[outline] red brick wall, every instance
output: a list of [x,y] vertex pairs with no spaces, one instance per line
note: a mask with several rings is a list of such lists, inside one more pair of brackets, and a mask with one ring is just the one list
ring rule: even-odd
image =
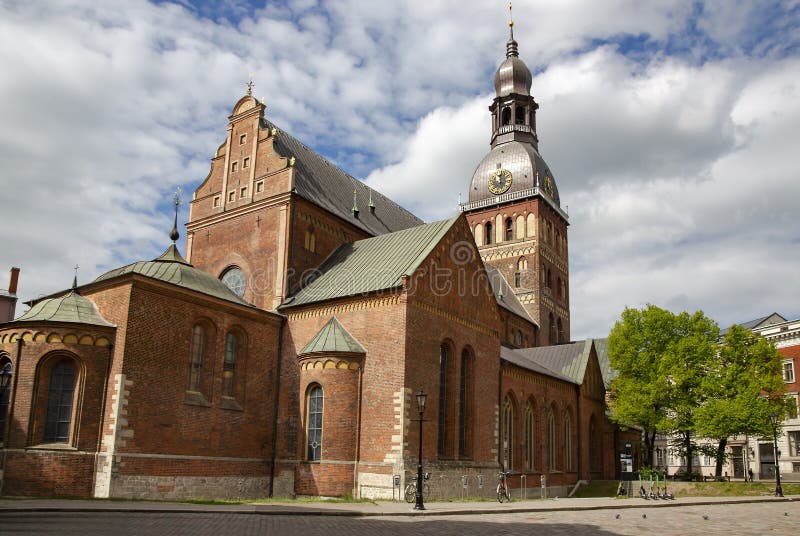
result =
[[89,452],[79,452],[39,451],[31,450],[25,451],[14,450],[6,452],[6,467],[4,472],[2,494],[8,496],[69,497],[88,497],[92,495],[95,454]]

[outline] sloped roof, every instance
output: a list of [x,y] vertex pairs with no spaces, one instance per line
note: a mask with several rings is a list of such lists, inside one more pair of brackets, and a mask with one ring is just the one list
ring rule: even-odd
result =
[[242,305],[251,305],[240,298],[223,283],[218,279],[210,274],[194,267],[182,257],[173,243],[162,255],[151,261],[141,261],[109,271],[97,277],[94,281],[98,282],[133,273],[172,284],[218,298]]
[[551,346],[515,350],[521,355],[544,368],[555,372],[570,379],[573,383],[582,384],[583,382],[591,348],[593,342],[592,339]]
[[360,343],[342,326],[336,317],[332,317],[298,354],[298,356],[316,353],[335,353],[366,354],[366,351]]
[[511,349],[501,345],[501,359],[521,367],[537,373],[572,383],[578,383],[572,378],[560,373],[539,363],[527,355],[526,349]]
[[[775,312],[774,313],[752,320],[737,324],[741,327],[752,330],[759,327],[762,327],[787,321],[783,316]],[[724,336],[729,331],[730,327],[720,330],[720,336]]]
[[521,303],[503,275],[497,268],[489,265],[485,265],[486,270],[490,281],[493,293],[497,302],[500,306],[534,324],[538,325],[530,316]]
[[[424,222],[396,203],[345,172],[289,134],[279,129],[273,145],[277,153],[285,157],[295,157],[295,170],[294,189],[298,195],[376,236],[420,225]],[[354,191],[359,212],[359,218],[353,217]],[[278,128],[264,118],[262,128]],[[375,208],[374,212],[369,209],[370,199]]]
[[99,312],[94,302],[80,295],[73,289],[64,295],[41,300],[13,322],[63,322],[112,327],[115,326],[104,319]]
[[605,386],[608,388],[613,380],[617,377],[617,371],[611,367],[608,351],[608,338],[603,338],[601,339],[594,339],[595,348],[601,372]]
[[396,288],[402,285],[402,277],[411,275],[451,228],[460,216],[456,216],[452,218],[342,245],[329,256],[319,268],[320,275],[291,297],[286,299],[279,308],[283,309],[328,300]]

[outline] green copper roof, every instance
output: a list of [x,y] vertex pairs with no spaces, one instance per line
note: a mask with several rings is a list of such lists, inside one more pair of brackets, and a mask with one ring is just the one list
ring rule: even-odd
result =
[[101,316],[94,303],[90,300],[76,293],[73,288],[67,295],[42,300],[35,304],[24,314],[14,322],[37,322],[37,321],[78,323],[102,326],[114,326]]
[[95,282],[107,280],[120,276],[134,273],[176,285],[185,288],[242,305],[251,305],[239,297],[217,278],[208,273],[194,267],[182,257],[173,243],[162,255],[152,261],[138,262],[106,272],[95,279]]
[[579,385],[583,382],[593,341],[591,338],[586,340],[551,346],[514,350],[520,355],[535,363],[570,379]]
[[293,307],[333,299],[400,287],[404,276],[410,276],[419,266],[455,223],[459,216],[450,219],[415,227],[362,240],[340,246],[319,268],[321,274],[296,294],[284,301],[280,308]]
[[334,316],[311,340],[297,355],[302,355],[316,353],[347,353],[366,354],[366,351],[360,343],[351,335],[347,331]]

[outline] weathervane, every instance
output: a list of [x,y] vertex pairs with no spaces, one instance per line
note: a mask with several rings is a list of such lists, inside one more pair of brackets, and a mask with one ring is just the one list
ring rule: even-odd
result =
[[249,81],[247,85],[247,94],[248,96],[252,96],[252,89],[254,85],[253,78],[253,73],[249,73]]
[[177,223],[178,209],[181,203],[180,198],[181,188],[178,186],[173,197],[174,207],[175,212],[173,228],[170,233],[170,239],[175,243],[179,237],[179,234],[177,228]]
[[512,3],[513,2],[509,1],[509,23],[511,38],[513,41],[513,27],[514,25],[513,18]]

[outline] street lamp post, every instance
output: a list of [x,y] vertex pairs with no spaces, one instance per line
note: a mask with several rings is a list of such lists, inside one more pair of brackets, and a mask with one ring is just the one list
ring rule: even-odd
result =
[[776,483],[775,496],[779,497],[783,497],[780,474],[779,461],[779,451],[777,445],[777,429],[778,421],[777,414],[773,412],[770,415],[770,421],[772,425],[773,433],[773,441],[775,465]]
[[420,389],[416,396],[419,414],[419,439],[418,462],[417,475],[416,498],[415,510],[425,510],[423,499],[423,481],[422,450],[423,440],[422,431],[423,415],[425,408],[426,400],[427,396],[420,386]]

